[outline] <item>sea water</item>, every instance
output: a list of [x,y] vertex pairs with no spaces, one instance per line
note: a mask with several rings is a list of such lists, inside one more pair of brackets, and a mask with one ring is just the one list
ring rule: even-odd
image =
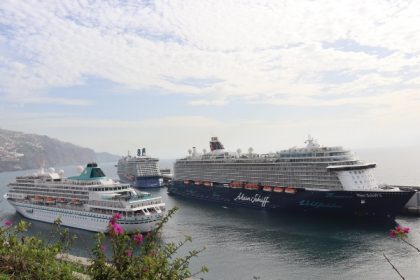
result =
[[[199,275],[205,279],[350,279],[401,279],[383,257],[384,253],[407,279],[420,279],[420,254],[402,242],[388,237],[391,225],[360,222],[347,218],[340,219],[312,218],[279,213],[271,213],[250,209],[234,208],[189,200],[167,195],[166,188],[149,191],[154,195],[161,195],[169,209],[174,206],[178,206],[179,210],[164,228],[162,239],[167,242],[176,242],[182,240],[187,235],[192,236],[193,242],[184,247],[181,254],[193,249],[207,248],[191,264],[192,271],[198,271],[203,264],[209,267],[210,273]],[[379,183],[410,185],[420,185],[420,173],[416,171],[420,165],[420,158],[410,153],[405,156],[395,152],[391,153],[380,149],[357,152],[363,160],[377,162],[376,177]],[[13,181],[16,176],[25,175],[35,171],[0,172],[0,220],[9,219],[15,222],[22,218],[3,198],[7,183]],[[95,234],[84,230],[70,229],[78,237],[72,250],[73,255],[90,256],[90,251],[94,243]],[[407,240],[420,246],[420,217],[398,217],[397,222],[412,229]],[[51,231],[51,225],[40,222],[32,221],[30,232],[46,238]],[[114,163],[100,165],[109,177],[117,178]],[[66,176],[77,175],[76,166],[63,168]],[[170,162],[166,161],[160,167],[170,167]]]

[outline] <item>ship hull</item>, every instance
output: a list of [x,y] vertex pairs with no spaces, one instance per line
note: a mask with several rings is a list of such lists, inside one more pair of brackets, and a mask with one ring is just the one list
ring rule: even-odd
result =
[[[9,200],[9,203],[14,207],[17,212],[26,218],[53,224],[59,217],[61,221],[61,225],[96,232],[106,232],[111,215],[98,214],[85,211],[81,211],[66,209],[50,206],[35,205],[31,204],[18,202]],[[153,230],[160,221],[163,215],[162,212],[139,218],[121,218],[118,222],[126,232],[134,232],[138,231],[143,232],[149,232]]]
[[159,176],[138,177],[130,176],[119,175],[120,181],[123,183],[127,183],[136,188],[159,188],[163,186],[163,178]]
[[228,205],[237,206],[275,211],[301,213],[307,213],[345,216],[373,217],[394,218],[401,210],[414,193],[414,191],[333,191],[299,189],[295,189],[293,193],[280,192],[257,190],[248,190],[244,188],[237,188],[225,187],[226,184],[213,184],[213,186],[196,185],[191,183],[186,184],[182,181],[173,181],[168,190],[169,194]]

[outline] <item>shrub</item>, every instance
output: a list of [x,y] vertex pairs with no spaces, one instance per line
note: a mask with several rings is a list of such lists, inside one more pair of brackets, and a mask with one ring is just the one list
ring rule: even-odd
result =
[[[68,244],[67,242],[63,243],[57,242],[50,244],[33,236],[25,236],[21,235],[27,230],[29,224],[21,220],[17,225],[12,225],[11,221],[6,221],[3,227],[0,227],[0,279],[73,279],[72,272],[75,268],[72,264],[62,263],[54,258],[58,253],[63,252],[65,248],[62,244]],[[53,226],[59,228],[59,222]]]
[[139,232],[132,234],[124,233],[117,221],[122,217],[116,213],[110,221],[108,227],[108,237],[110,240],[112,252],[111,259],[107,261],[104,242],[107,237],[104,233],[98,233],[96,240],[96,244],[92,252],[93,256],[93,262],[89,269],[89,274],[95,279],[184,279],[208,271],[207,267],[202,267],[201,270],[195,273],[191,273],[189,269],[189,265],[192,258],[197,256],[203,249],[189,251],[186,256],[178,256],[178,250],[185,244],[191,241],[191,237],[186,236],[184,240],[178,243],[164,243],[160,241],[160,235],[163,226],[176,211],[178,209],[172,208],[153,231],[144,236]]

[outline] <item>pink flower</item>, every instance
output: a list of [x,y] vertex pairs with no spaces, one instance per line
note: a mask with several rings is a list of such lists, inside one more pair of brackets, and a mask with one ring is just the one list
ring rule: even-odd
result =
[[113,215],[109,222],[109,223],[113,225],[116,224],[117,221],[122,218],[122,214],[121,213],[117,213]]
[[141,244],[143,241],[143,237],[141,233],[139,233],[133,236],[135,237],[133,239],[136,244]]
[[6,220],[4,223],[5,226],[10,227],[12,224],[13,223],[9,220]]
[[411,229],[407,227],[403,227],[399,225],[398,224],[395,228],[390,231],[390,237],[392,238],[399,237],[397,238],[402,238],[406,237],[410,230]]
[[396,236],[396,231],[395,230],[391,230],[390,232],[390,236],[391,238],[395,238]]
[[130,250],[126,250],[125,252],[128,257],[132,257],[132,251]]
[[120,225],[115,223],[115,224],[112,225],[112,229],[115,234],[117,235],[121,235],[123,233],[123,229]]
[[105,245],[101,245],[101,251],[104,252],[105,252],[106,248],[106,246]]

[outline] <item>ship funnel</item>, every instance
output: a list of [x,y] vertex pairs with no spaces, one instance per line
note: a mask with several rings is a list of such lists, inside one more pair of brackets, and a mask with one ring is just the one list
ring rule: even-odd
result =
[[241,149],[237,149],[237,153],[239,156],[242,152]]
[[196,147],[193,147],[193,156],[195,156],[197,154]]
[[253,153],[253,149],[251,146],[248,150],[248,153],[251,154]]
[[192,150],[190,148],[188,151],[189,155],[193,154],[192,153]]
[[220,141],[219,141],[217,137],[211,137],[210,145],[210,149],[211,151],[218,150],[223,150],[224,148],[224,147]]
[[142,150],[141,149],[137,149],[137,156],[142,156]]

